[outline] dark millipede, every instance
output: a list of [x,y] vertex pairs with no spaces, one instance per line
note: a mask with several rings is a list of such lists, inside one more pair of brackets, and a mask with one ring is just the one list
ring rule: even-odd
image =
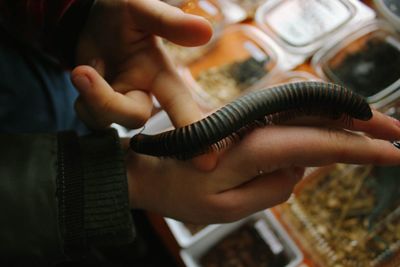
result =
[[130,148],[136,152],[156,156],[186,159],[205,153],[211,150],[217,150],[227,146],[235,140],[243,136],[248,130],[265,125],[276,124],[294,117],[305,115],[316,115],[334,119],[342,118],[348,121],[353,119],[368,120],[372,117],[371,109],[363,97],[339,85],[322,82],[313,82],[309,81],[285,84],[252,92],[237,99],[221,108],[204,119],[186,126],[154,135],[138,134],[132,137],[130,141]]

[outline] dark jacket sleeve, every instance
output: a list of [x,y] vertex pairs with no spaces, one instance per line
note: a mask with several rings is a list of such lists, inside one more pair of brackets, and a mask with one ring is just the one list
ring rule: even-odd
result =
[[43,51],[51,54],[62,62],[65,66],[73,66],[74,62],[75,48],[80,32],[85,24],[94,0],[0,0],[0,25],[13,34],[15,38],[18,38],[27,43],[33,44]]
[[119,139],[114,129],[81,137],[71,132],[66,132],[55,135],[1,135],[0,142],[2,150],[0,162],[0,258],[0,262],[27,263],[44,263],[51,264],[70,259],[81,258],[90,247],[96,246],[125,244],[132,241],[134,236],[131,216],[128,203],[127,180],[124,168],[123,155],[119,143]]

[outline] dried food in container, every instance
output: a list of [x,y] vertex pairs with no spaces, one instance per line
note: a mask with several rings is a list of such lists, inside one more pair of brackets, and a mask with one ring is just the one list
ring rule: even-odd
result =
[[186,71],[185,77],[189,85],[193,90],[196,97],[203,106],[210,109],[219,107],[236,98],[252,88],[256,88],[260,81],[266,79],[277,64],[278,59],[274,50],[263,39],[265,35],[254,26],[246,25],[233,25],[225,29],[216,41],[213,47],[204,58],[192,63]]
[[266,223],[262,220],[255,221],[251,220],[226,236],[206,252],[200,259],[201,266],[206,267],[222,267],[226,266],[249,267],[263,267],[272,266],[276,267],[285,266],[289,263],[289,259],[284,251],[284,247]]
[[323,266],[379,266],[384,262],[389,262],[393,260],[393,255],[400,252],[400,178],[400,167],[396,166],[392,167],[362,166],[337,165],[334,169],[327,171],[322,171],[318,174],[305,180],[284,210],[284,217],[287,222],[301,238],[312,255],[316,255]]

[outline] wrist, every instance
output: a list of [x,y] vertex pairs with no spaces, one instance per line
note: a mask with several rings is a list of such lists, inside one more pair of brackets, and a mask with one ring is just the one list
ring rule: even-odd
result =
[[126,153],[126,157],[125,161],[126,163],[128,191],[129,199],[129,204],[132,209],[137,209],[141,208],[139,196],[140,196],[140,191],[139,187],[140,187],[139,181],[140,177],[145,175],[141,169],[143,169],[144,168],[140,168],[140,161],[139,156],[132,152],[133,151],[129,151]]
[[138,209],[152,209],[152,204],[156,198],[160,196],[157,190],[158,186],[152,183],[158,180],[162,180],[162,171],[166,171],[160,169],[158,165],[159,159],[155,157],[151,157],[137,154],[133,151],[129,150],[126,155],[125,162],[126,160],[126,165],[128,184],[129,203],[131,208]]

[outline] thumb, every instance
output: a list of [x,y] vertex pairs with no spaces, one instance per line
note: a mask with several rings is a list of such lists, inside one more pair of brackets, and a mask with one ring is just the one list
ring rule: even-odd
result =
[[129,128],[137,128],[143,125],[151,115],[152,105],[152,101],[149,95],[145,92],[137,90],[128,92],[124,94],[114,91],[112,87],[90,66],[78,66],[71,72],[71,78],[73,83],[80,94],[81,105],[85,105],[85,111],[91,115],[81,119],[90,117],[92,121],[85,121],[88,125],[94,128],[103,128],[108,126],[112,123],[117,123]]
[[196,46],[204,44],[208,42],[212,35],[212,30],[210,22],[202,17],[185,13],[181,10],[158,0],[134,0],[136,1],[131,0],[130,3],[132,17],[140,29],[146,29],[149,33],[157,35],[169,40],[177,44],[185,46]]

